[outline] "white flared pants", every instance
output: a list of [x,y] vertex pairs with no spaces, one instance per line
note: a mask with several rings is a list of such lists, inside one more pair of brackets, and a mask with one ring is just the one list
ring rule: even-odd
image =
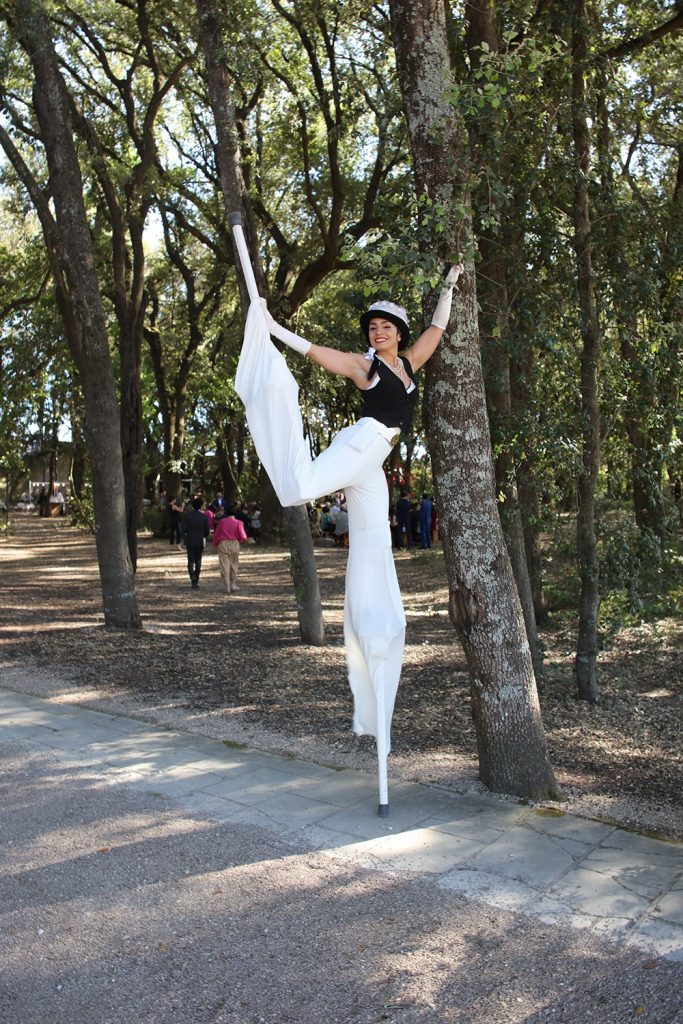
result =
[[388,490],[382,466],[391,449],[396,431],[368,417],[342,430],[322,454],[312,460],[304,435],[298,400],[298,387],[283,357],[273,345],[260,303],[252,303],[246,325],[244,342],[235,381],[236,391],[245,404],[249,428],[258,454],[283,506],[300,505],[341,489],[345,492],[349,517],[349,540],[344,613],[344,633],[349,681],[354,700],[353,730],[359,735],[376,735],[379,749],[389,752],[391,719],[402,666],[405,632],[405,618],[393,558],[388,517]]

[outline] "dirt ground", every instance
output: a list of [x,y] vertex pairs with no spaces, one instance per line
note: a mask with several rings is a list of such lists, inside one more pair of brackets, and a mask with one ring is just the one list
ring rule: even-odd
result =
[[[101,598],[93,539],[61,521],[16,515],[8,539],[0,544],[3,590],[0,658],[1,684],[105,710],[129,714],[332,765],[374,768],[374,740],[354,737],[350,728],[352,703],[346,680],[342,635],[344,552],[321,540],[316,547],[328,644],[319,649],[300,644],[286,549],[243,548],[239,594],[228,596],[221,592],[216,554],[208,548],[198,592],[190,589],[184,556],[159,539],[141,537],[137,589],[145,628],[141,633],[123,634],[102,627]],[[592,707],[576,699],[572,673],[573,637],[570,629],[551,624],[542,636],[546,649],[546,669],[540,696],[551,761],[568,800],[562,809],[673,838],[683,839],[683,758],[681,740],[683,620],[664,619],[616,634],[600,657],[602,702]],[[397,568],[408,621],[404,669],[394,716],[390,775],[465,791],[479,789],[466,664],[447,616],[447,590],[442,553],[434,551],[397,555]]]

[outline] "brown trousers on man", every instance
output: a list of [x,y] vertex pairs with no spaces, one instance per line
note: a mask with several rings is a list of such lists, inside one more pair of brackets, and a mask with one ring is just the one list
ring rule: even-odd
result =
[[232,593],[238,589],[236,585],[236,579],[238,571],[240,542],[236,540],[223,540],[218,545],[218,552],[220,572],[225,592]]

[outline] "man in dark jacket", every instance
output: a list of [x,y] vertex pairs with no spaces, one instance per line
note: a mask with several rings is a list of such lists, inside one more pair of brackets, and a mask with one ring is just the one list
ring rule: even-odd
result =
[[413,542],[411,523],[411,503],[406,490],[402,488],[400,497],[396,505],[396,513],[398,521],[398,529],[400,545],[402,548],[402,534],[406,533],[406,542],[408,550],[412,550]]
[[201,510],[203,504],[201,498],[194,498],[192,502],[192,510],[184,515],[183,526],[187,551],[188,571],[193,589],[198,589],[203,552],[206,540],[210,533],[210,526],[209,519]]

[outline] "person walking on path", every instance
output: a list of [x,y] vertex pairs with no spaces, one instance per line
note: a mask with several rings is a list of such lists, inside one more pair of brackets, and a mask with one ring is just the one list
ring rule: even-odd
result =
[[170,545],[180,550],[182,534],[182,527],[183,505],[182,500],[178,500],[174,494],[169,500],[168,505],[168,509],[170,528]]
[[235,593],[238,588],[236,582],[238,572],[240,544],[247,541],[247,536],[243,522],[235,517],[235,506],[228,503],[224,516],[216,524],[212,542],[218,549],[219,567],[225,593]]
[[49,511],[50,517],[56,517],[64,514],[65,508],[65,501],[64,496],[60,488],[59,484],[54,484],[53,490],[49,497]]
[[220,519],[224,514],[225,516],[226,504],[227,504],[222,491],[217,491],[210,506],[216,520]]
[[183,524],[187,553],[188,572],[190,577],[192,589],[198,589],[200,576],[203,552],[207,538],[210,533],[210,525],[208,517],[201,510],[203,502],[201,498],[194,498],[192,502],[192,510],[185,514]]

